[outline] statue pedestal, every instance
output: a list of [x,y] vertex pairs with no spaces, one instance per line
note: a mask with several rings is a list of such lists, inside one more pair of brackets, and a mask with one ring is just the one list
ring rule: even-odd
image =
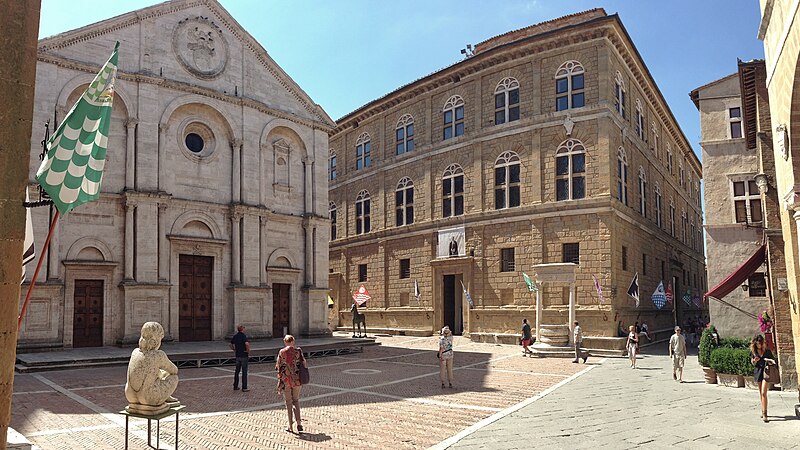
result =
[[[124,448],[128,450],[129,432],[129,418],[131,417],[147,419],[148,421],[147,446],[151,448],[160,448],[160,420],[175,414],[176,418],[175,439],[175,448],[179,447],[179,412],[184,409],[186,405],[181,405],[179,406],[171,407],[166,411],[159,414],[149,415],[151,414],[141,414],[124,410],[120,411],[119,413],[125,416],[125,444]],[[157,422],[156,441],[156,446],[152,447],[152,432],[151,421],[154,420]]]

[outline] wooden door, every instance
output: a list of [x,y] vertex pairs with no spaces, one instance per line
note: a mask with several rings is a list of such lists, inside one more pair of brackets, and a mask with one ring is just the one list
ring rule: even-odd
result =
[[456,310],[455,306],[456,294],[456,279],[455,275],[443,275],[443,326],[448,326],[453,331],[455,331]]
[[282,284],[276,283],[272,285],[273,305],[273,327],[272,336],[276,338],[284,336],[284,326],[286,329],[286,333],[290,333],[290,284]]
[[74,299],[73,336],[73,347],[99,347],[103,345],[103,300],[104,282],[101,280],[75,280]]
[[212,337],[212,286],[213,258],[207,256],[185,255],[179,255],[179,301],[180,305],[179,318],[179,340],[184,342],[189,341],[210,341]]

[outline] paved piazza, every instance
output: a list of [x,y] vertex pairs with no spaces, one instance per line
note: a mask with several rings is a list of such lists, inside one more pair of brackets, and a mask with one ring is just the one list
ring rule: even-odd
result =
[[[519,346],[480,344],[456,336],[455,388],[442,390],[438,381],[437,338],[381,337],[381,346],[366,347],[363,353],[309,360],[312,384],[303,388],[301,404],[305,432],[298,435],[286,433],[287,419],[283,399],[276,394],[274,369],[271,364],[250,365],[250,392],[232,391],[232,367],[180,369],[181,380],[176,395],[187,407],[180,420],[180,448],[233,449],[308,448],[428,448],[490,416],[535,396],[593,365],[571,364],[569,359],[521,358]],[[127,368],[121,366],[15,375],[12,426],[42,449],[123,448],[125,417],[115,413],[126,406],[123,390]],[[146,421],[132,419],[130,449],[146,448]],[[174,420],[162,422],[161,448],[174,448]]]

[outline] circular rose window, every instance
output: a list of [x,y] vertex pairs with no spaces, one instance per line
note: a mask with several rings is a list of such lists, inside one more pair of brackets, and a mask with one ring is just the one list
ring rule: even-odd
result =
[[196,133],[187,133],[185,140],[186,147],[192,152],[197,154],[202,152],[204,146],[204,142],[203,137]]
[[211,128],[204,123],[190,119],[181,130],[178,136],[180,140],[178,144],[182,147],[183,153],[191,159],[199,158],[204,159],[210,156],[214,153],[216,142],[214,134]]

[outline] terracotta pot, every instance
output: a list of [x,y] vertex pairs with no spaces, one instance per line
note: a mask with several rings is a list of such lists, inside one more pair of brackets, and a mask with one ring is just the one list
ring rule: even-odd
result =
[[718,373],[717,376],[719,384],[728,387],[732,387],[739,388],[744,387],[744,377],[742,376],[730,374],[724,374]]
[[702,367],[702,368],[704,375],[705,382],[708,384],[717,384],[717,374],[714,369],[713,369],[709,367]]

